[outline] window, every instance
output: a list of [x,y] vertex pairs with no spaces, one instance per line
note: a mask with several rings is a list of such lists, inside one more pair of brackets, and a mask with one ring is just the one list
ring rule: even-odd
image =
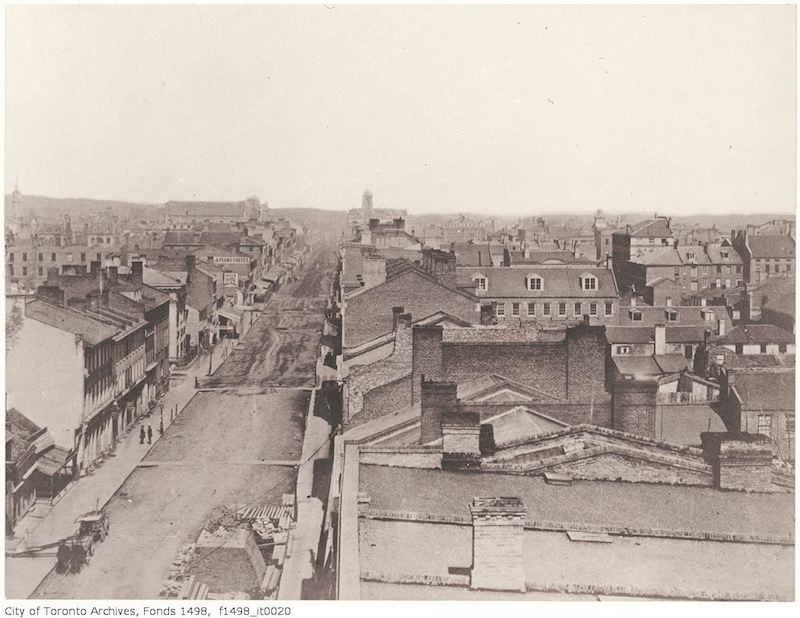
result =
[[783,353],[782,354],[787,352],[787,345],[785,344],[779,344],[779,353]]
[[721,250],[721,255],[722,259],[729,259],[729,253],[727,250],[723,250],[722,252]]
[[630,312],[630,317],[632,321],[642,321],[642,314],[639,310],[635,310]]
[[744,350],[743,349],[743,344],[736,344],[735,347],[735,353],[740,355],[743,354]]
[[596,317],[598,314],[598,304],[595,302],[589,304],[589,315],[592,317]]
[[41,253],[38,253],[38,259],[39,261],[43,261],[43,253],[39,252]]
[[105,242],[106,240],[106,244],[110,244],[111,240],[111,238],[110,237],[106,237]]
[[496,313],[497,317],[505,317],[505,303],[498,303],[496,307]]
[[785,268],[785,269],[787,273],[791,272],[791,264],[787,262]]
[[51,253],[51,261],[55,262],[56,260],[56,253]]
[[38,269],[38,274],[39,276],[43,276],[43,267],[39,266]]
[[687,259],[690,260],[694,260],[695,258],[695,253],[693,252],[687,252]]
[[618,355],[619,354],[629,354],[631,349],[630,346],[624,345],[618,345],[616,349]]
[[551,313],[551,308],[550,303],[544,303],[543,306],[543,315],[546,317],[550,317]]
[[757,433],[771,437],[772,435],[772,415],[760,414],[757,418]]
[[534,317],[536,314],[536,307],[535,303],[531,302],[527,302],[527,315],[530,317]]
[[736,273],[739,274],[742,272],[742,266],[740,265],[736,265]]
[[690,275],[693,277],[697,277],[698,275],[698,270],[696,266],[692,266],[690,270]]
[[565,302],[559,302],[558,305],[558,317],[562,317],[566,316],[567,308],[567,306]]
[[102,257],[101,253],[97,253],[96,255],[96,259],[97,261],[101,261]]
[[691,361],[693,358],[693,346],[689,344],[685,344],[684,347],[684,357],[687,361]]
[[512,317],[520,317],[520,303],[516,302],[512,304]]
[[676,278],[680,277],[681,273],[681,269],[678,267],[677,266],[674,270],[674,277]]
[[27,276],[27,270],[28,272],[27,266],[23,266],[22,269],[22,276]]
[[484,276],[479,276],[474,279],[476,283],[476,289],[479,291],[486,291],[487,289],[487,280]]
[[587,275],[582,278],[582,289],[588,291],[592,291],[597,289],[597,278],[591,275]]
[[528,289],[534,291],[539,291],[543,290],[542,279],[540,276],[536,275],[532,275],[528,277]]
[[675,322],[678,321],[678,312],[674,310],[667,310],[666,312],[666,316],[667,320],[671,322]]
[[717,366],[723,366],[725,363],[725,355],[723,354],[717,354],[715,358]]
[[666,297],[665,303],[667,307],[671,307],[672,305],[672,297]]
[[767,352],[767,344],[760,344],[760,353],[762,354],[766,354]]
[[605,317],[609,317],[613,315],[613,302],[607,301],[605,303]]
[[23,252],[22,255],[22,261],[26,261],[28,260],[28,256],[27,252]]
[[721,265],[717,265],[716,268],[716,272],[717,274],[721,274],[722,272],[722,267]]
[[9,265],[9,270],[10,276],[15,276],[15,270],[13,265]]
[[574,302],[574,316],[578,317],[582,315],[582,303],[578,302]]
[[81,262],[86,262],[86,253],[81,253]]
[[[765,273],[769,275],[771,267],[770,264],[766,264],[765,267]],[[26,254],[23,254],[23,258],[25,255]]]

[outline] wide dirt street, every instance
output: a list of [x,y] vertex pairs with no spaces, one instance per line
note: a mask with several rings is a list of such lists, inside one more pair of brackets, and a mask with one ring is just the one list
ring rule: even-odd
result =
[[[315,369],[334,254],[329,246],[310,255],[302,280],[285,286],[272,300],[238,347],[212,377],[213,391],[206,383],[105,507],[111,522],[109,537],[98,545],[88,565],[77,575],[60,575],[52,571],[36,589],[32,598],[94,599],[104,598],[157,599],[171,564],[182,546],[195,541],[205,524],[225,508],[238,504],[279,505],[283,493],[294,494],[310,392],[302,388],[275,388],[271,386],[313,387],[316,381]],[[320,296],[310,299],[303,294],[312,292]]]

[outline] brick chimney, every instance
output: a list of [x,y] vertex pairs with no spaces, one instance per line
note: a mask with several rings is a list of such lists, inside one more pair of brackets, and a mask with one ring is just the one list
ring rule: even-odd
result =
[[524,547],[524,526],[528,511],[519,497],[474,497],[470,508],[472,519],[473,543],[473,559],[470,575],[470,589],[500,590],[525,592]]
[[404,307],[400,306],[392,306],[393,324],[393,331],[397,331],[399,319],[400,315],[404,312]]
[[715,487],[724,490],[733,490],[753,492],[774,492],[772,481],[772,466],[774,455],[774,449],[772,441],[768,436],[748,433],[705,432],[700,434],[705,461],[712,466],[712,476]]
[[443,330],[441,326],[414,325],[412,329],[412,404],[421,403],[421,387],[423,375],[432,380],[444,380],[443,369]]
[[480,466],[481,457],[480,440],[481,432],[480,417],[478,411],[464,411],[459,409],[456,402],[456,409],[446,409],[441,422],[442,442],[442,469],[468,469]]
[[135,285],[142,285],[143,281],[143,262],[140,260],[136,260],[131,262],[130,273],[129,278],[129,282]]
[[494,318],[495,310],[494,303],[482,303],[480,306],[480,325],[491,325],[495,324],[495,316]]
[[658,323],[654,327],[654,339],[655,345],[654,350],[656,355],[661,355],[666,354],[666,328],[665,324]]
[[116,286],[117,284],[118,270],[118,266],[108,266],[108,281],[109,285]]
[[421,415],[420,444],[426,444],[442,437],[442,424],[446,414],[457,412],[457,384],[452,382],[441,382],[433,380],[426,380],[423,374],[421,378]]
[[185,267],[189,275],[187,275],[187,284],[189,281],[189,277],[195,266],[195,256],[191,254],[187,254],[184,258],[185,263]]

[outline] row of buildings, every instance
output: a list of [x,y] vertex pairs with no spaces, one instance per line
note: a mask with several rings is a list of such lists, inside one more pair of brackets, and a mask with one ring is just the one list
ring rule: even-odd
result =
[[[506,232],[504,244],[487,237],[455,240],[449,247],[431,247],[398,217],[386,222],[373,217],[352,224],[342,244],[337,317],[342,349],[335,362],[342,395],[341,431],[335,438],[331,487],[326,516],[326,560],[335,572],[338,599],[546,599],[614,597],[752,600],[793,599],[794,401],[794,239],[786,229],[777,242],[753,229],[720,239],[693,229],[694,244],[671,233],[671,221],[659,217],[610,234],[608,255],[582,250],[583,236],[543,248],[546,225]],[[679,256],[681,271],[640,273],[668,254]],[[781,253],[778,270],[757,248],[767,243]]]
[[[7,422],[7,485],[6,528],[10,531],[37,498],[50,498],[105,458],[138,418],[152,408],[169,388],[172,370],[192,362],[224,338],[237,338],[272,291],[293,277],[302,264],[309,240],[301,227],[286,220],[242,219],[231,214],[239,210],[206,203],[181,203],[178,215],[170,202],[167,230],[159,222],[147,230],[151,241],[140,243],[132,236],[130,222],[116,222],[106,243],[73,234],[69,217],[63,217],[59,235],[21,239],[19,234],[6,234],[11,241],[6,246],[6,394]],[[247,216],[261,212],[250,205]],[[209,211],[219,214],[208,220]]]

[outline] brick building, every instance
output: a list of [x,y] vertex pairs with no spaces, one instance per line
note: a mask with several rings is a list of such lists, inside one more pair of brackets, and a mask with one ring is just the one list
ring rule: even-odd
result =
[[518,321],[552,324],[581,321],[586,314],[593,324],[615,323],[618,312],[618,290],[613,270],[584,265],[538,264],[528,268],[468,267],[457,268],[458,286],[478,296],[482,303],[492,304],[497,322]]
[[795,270],[795,243],[793,237],[786,235],[776,235],[772,236],[749,234],[745,231],[739,231],[734,239],[733,245],[742,257],[744,279],[747,283],[754,284],[774,278],[784,277],[793,279]]
[[627,225],[621,230],[612,232],[612,257],[615,269],[619,269],[621,265],[628,261],[635,260],[666,247],[674,245],[674,235],[671,229],[671,218],[660,216],[656,216],[651,219],[645,220],[634,225]]
[[[769,443],[753,436],[706,433],[702,449],[657,442],[617,431],[586,426],[564,428],[539,436],[488,446],[473,414],[460,413],[441,419],[441,442],[425,445],[399,444],[384,436],[375,444],[356,429],[336,438],[334,450],[341,481],[335,488],[336,517],[332,519],[325,557],[337,564],[336,598],[343,599],[577,600],[622,595],[637,598],[729,600],[793,599],[794,527],[790,473],[775,459]],[[718,518],[697,515],[710,512],[722,514]],[[746,461],[748,474],[740,474]]]

